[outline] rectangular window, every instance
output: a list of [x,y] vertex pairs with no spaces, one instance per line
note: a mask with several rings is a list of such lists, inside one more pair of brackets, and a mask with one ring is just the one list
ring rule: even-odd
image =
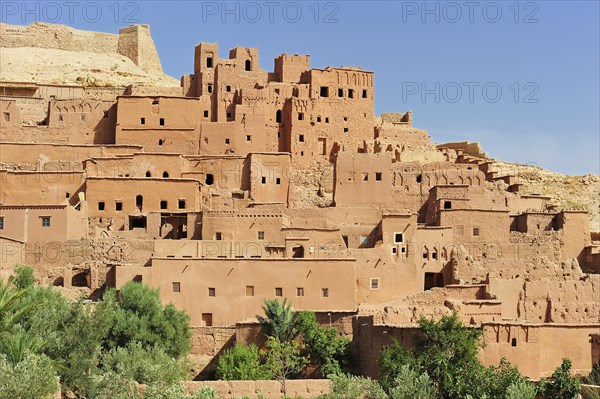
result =
[[178,208],[181,209],[185,209],[186,207],[186,200],[184,199],[179,199],[178,202]]
[[303,297],[304,295],[304,288],[300,287],[298,287],[297,290],[297,296],[299,297]]
[[305,135],[301,134],[299,136],[299,142],[304,142],[304,136]]
[[354,91],[353,89],[349,89],[348,92],[348,98],[353,98],[354,96]]
[[435,250],[433,250],[431,256],[432,260],[437,260],[438,258],[437,251]]
[[320,123],[321,121],[321,116],[317,116],[317,122]]
[[10,113],[5,112],[4,114],[3,112],[4,121],[9,122],[10,122]]
[[160,126],[165,126],[165,120],[164,118],[160,118],[159,121]]
[[261,184],[266,184],[266,178],[267,177],[263,176],[261,178]]
[[213,85],[211,84],[207,84],[207,91],[210,95],[212,93],[213,89]]
[[209,116],[209,111],[207,110],[205,110],[203,114],[205,118],[208,118]]
[[231,92],[231,87],[232,86],[228,85],[226,87],[226,92]]
[[41,217],[42,228],[43,227],[50,227],[51,219],[50,217]]
[[213,58],[211,57],[207,57],[206,60],[206,67],[208,68],[212,68],[213,66]]
[[123,207],[123,205],[121,201],[116,201],[115,204],[115,210],[118,211],[122,211]]
[[363,89],[362,94],[362,98],[367,98],[367,90],[365,89]]
[[329,97],[329,87],[327,86],[321,86],[320,89],[320,96],[323,97]]
[[276,178],[276,185],[280,185],[281,181],[281,179],[280,178]]
[[3,230],[4,228],[4,218],[2,218],[4,217],[0,218],[0,230]]
[[281,287],[277,287],[276,289],[275,287],[275,296],[280,297],[284,296],[283,295],[283,289]]
[[338,97],[343,97],[344,93],[344,90],[341,88],[339,88],[338,91]]
[[259,231],[258,234],[258,240],[264,240],[265,238],[265,236],[264,231]]
[[181,287],[180,282],[172,282],[172,291],[175,292],[181,292]]
[[394,233],[394,243],[403,243],[403,233]]
[[344,133],[348,133],[349,132],[349,128],[348,127],[344,127],[343,130]]
[[325,123],[327,123],[328,125],[329,121],[329,117],[326,117],[325,119]]
[[161,200],[160,203],[160,209],[164,209],[163,210],[167,209],[167,201],[165,200]]
[[105,209],[105,202],[103,201],[99,201],[98,204],[98,210],[100,211],[104,211]]
[[252,297],[253,295],[254,297],[254,286],[246,286],[246,296]]
[[479,227],[473,227],[473,236],[478,236],[480,235],[480,231]]
[[212,313],[202,313],[202,320],[201,325],[204,327],[211,327],[213,324],[213,320]]
[[208,296],[211,297],[215,297],[216,295],[216,289],[211,287],[212,288],[208,288]]
[[324,297],[328,297],[329,295],[329,289],[327,288],[322,288],[321,291],[321,296]]
[[143,117],[141,118],[140,119],[140,123],[141,125],[145,125],[145,118]]
[[251,135],[246,135],[246,141],[250,142],[251,140]]
[[298,114],[298,120],[304,120],[304,113],[300,112]]
[[220,232],[216,232],[215,235],[215,240],[222,240],[222,233]]
[[228,137],[226,140],[225,138],[225,143],[228,144],[230,144],[230,140]]
[[379,279],[377,278],[371,278],[370,281],[370,289],[373,290],[378,290],[379,288]]
[[369,180],[369,176],[368,173],[363,173],[362,176],[362,180],[366,182],[367,181]]
[[227,116],[227,120],[231,120],[232,118],[232,113],[229,112],[225,115]]

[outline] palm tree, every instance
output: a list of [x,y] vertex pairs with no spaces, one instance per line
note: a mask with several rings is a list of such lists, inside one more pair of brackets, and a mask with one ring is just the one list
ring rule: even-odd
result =
[[21,297],[25,294],[26,290],[13,288],[10,283],[6,283],[0,278],[0,333],[12,329],[19,319],[25,315],[31,308],[30,306],[21,306],[20,301]]
[[298,312],[293,311],[291,303],[287,303],[287,298],[281,302],[277,299],[273,300],[265,300],[262,308],[266,317],[256,316],[260,324],[263,334],[277,338],[281,342],[286,342],[294,339],[299,335],[298,316]]

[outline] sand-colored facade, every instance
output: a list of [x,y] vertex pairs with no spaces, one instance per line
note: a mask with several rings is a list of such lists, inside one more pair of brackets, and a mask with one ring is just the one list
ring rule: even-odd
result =
[[[581,349],[573,359],[576,372],[585,372],[598,357],[597,337],[600,320],[600,235],[590,230],[586,210],[557,208],[548,195],[523,195],[518,175],[503,173],[476,143],[432,144],[426,131],[412,126],[412,112],[374,115],[374,72],[352,67],[311,69],[309,55],[285,54],[275,58],[273,72],[259,69],[257,48],[232,48],[228,58],[220,58],[217,43],[201,43],[195,48],[193,70],[181,78],[181,87],[138,86],[101,88],[0,81],[0,238],[3,275],[18,263],[32,263],[40,280],[64,287],[83,286],[97,292],[135,280],[160,289],[162,299],[190,313],[192,324],[206,328],[229,328],[260,313],[264,299],[288,298],[296,309],[314,310],[321,315],[351,315],[344,328],[357,339],[366,374],[376,375],[374,363],[388,327],[402,332],[422,315],[437,317],[457,310],[465,323],[484,329],[487,346],[481,351],[482,360],[492,365],[504,355],[532,378],[547,376],[561,357],[573,357],[573,348]],[[123,39],[107,36],[101,40],[127,53],[128,40],[148,40],[146,26],[121,32]],[[139,65],[158,70],[152,51],[136,60]],[[59,256],[47,257],[35,246],[53,244]],[[367,317],[370,328],[359,325]]]

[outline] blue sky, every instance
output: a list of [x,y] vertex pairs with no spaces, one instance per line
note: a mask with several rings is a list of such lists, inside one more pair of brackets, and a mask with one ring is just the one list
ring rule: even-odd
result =
[[413,111],[413,125],[427,130],[435,142],[460,141],[479,141],[492,157],[507,161],[536,164],[552,170],[575,175],[600,172],[599,1],[541,1],[537,2],[441,1],[266,1],[253,2],[185,1],[73,2],[2,2],[2,22],[28,24],[35,20],[63,23],[77,28],[117,33],[118,29],[131,23],[148,23],[166,73],[176,77],[192,72],[194,46],[201,41],[219,42],[221,57],[226,57],[229,49],[237,46],[258,47],[261,68],[273,70],[273,58],[283,52],[310,54],[312,67],[351,65],[375,71],[375,113]]

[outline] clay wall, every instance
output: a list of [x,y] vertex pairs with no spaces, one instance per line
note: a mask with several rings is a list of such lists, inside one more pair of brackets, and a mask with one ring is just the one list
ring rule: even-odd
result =
[[[204,386],[209,386],[215,389],[220,398],[227,399],[234,399],[244,397],[251,399],[257,399],[259,394],[265,399],[278,399],[282,397],[283,393],[281,385],[279,381],[270,380],[257,381],[192,381],[184,382],[190,393],[200,389]],[[318,397],[329,392],[330,380],[312,380],[303,379],[299,380],[286,380],[286,394],[291,397],[314,398]]]
[[84,181],[82,172],[72,172],[68,171],[52,172],[31,172],[27,171],[21,172],[4,171],[0,170],[0,182],[2,186],[0,193],[0,203],[7,205],[23,205],[27,204],[46,205],[66,204],[72,197],[76,198],[76,193],[81,190]]

